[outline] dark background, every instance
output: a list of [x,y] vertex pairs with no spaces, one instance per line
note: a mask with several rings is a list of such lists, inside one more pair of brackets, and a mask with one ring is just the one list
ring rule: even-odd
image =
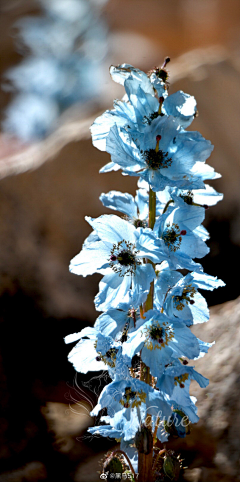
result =
[[[113,98],[122,96],[122,90],[113,84],[108,74],[108,65],[126,62],[146,71],[161,63],[166,55],[170,56],[170,93],[180,89],[197,97],[199,115],[189,129],[197,130],[216,146],[209,162],[223,177],[211,183],[215,189],[224,193],[224,201],[207,211],[205,225],[212,235],[208,244],[211,251],[202,262],[205,271],[224,280],[227,287],[205,294],[210,306],[236,299],[239,295],[238,278],[240,259],[239,197],[240,175],[239,147],[240,65],[240,6],[238,0],[148,0],[110,0],[102,10],[109,27],[109,50],[102,66],[106,74],[102,97],[81,107],[75,106],[60,119],[58,130],[48,138],[36,144],[23,145],[16,139],[9,140],[3,132],[0,136],[0,230],[1,247],[0,258],[0,308],[1,328],[0,357],[1,371],[0,375],[2,414],[0,429],[0,460],[2,465],[0,481],[10,480],[10,474],[17,480],[71,480],[84,482],[98,480],[98,476],[89,474],[87,463],[108,441],[75,440],[91,422],[84,414],[84,395],[74,388],[74,371],[66,359],[70,348],[63,343],[63,337],[93,323],[96,317],[93,302],[100,276],[81,278],[67,272],[69,261],[79,250],[90,229],[84,219],[85,214],[95,217],[107,211],[98,200],[100,193],[113,189],[134,193],[137,180],[122,177],[119,173],[99,175],[98,171],[110,158],[92,147],[88,128],[98,114],[111,107]],[[39,6],[33,2],[2,0],[0,6],[1,16],[0,23],[1,41],[0,74],[22,60],[14,44],[11,29],[16,19],[30,13],[38,14]],[[12,95],[3,91],[0,95],[1,118]],[[87,396],[95,403],[93,390],[86,390]],[[69,395],[71,400],[72,411],[68,411]],[[78,376],[78,381],[92,378]]]

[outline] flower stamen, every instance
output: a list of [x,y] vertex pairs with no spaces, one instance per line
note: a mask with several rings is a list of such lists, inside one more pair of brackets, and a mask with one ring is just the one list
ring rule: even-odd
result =
[[175,308],[179,311],[181,311],[186,305],[191,304],[191,305],[194,304],[194,296],[196,293],[197,292],[195,287],[194,287],[190,284],[188,284],[183,290],[182,295],[180,296],[174,296],[174,302]]
[[134,244],[123,240],[113,245],[109,259],[108,259],[110,267],[112,268],[114,272],[119,274],[122,278],[124,275],[130,274],[134,274],[136,270],[137,265],[141,265],[141,261],[137,257],[137,253],[139,252],[136,248]]
[[162,238],[164,242],[170,250],[170,251],[174,251],[174,252],[179,249],[181,244],[182,238],[182,236],[186,235],[186,230],[182,230],[180,231],[179,225],[175,223],[173,223],[170,227],[170,223],[167,224],[167,229],[165,229],[163,233]]
[[140,406],[140,405],[146,401],[146,395],[145,393],[141,391],[141,392],[132,391],[131,387],[126,387],[125,389],[125,393],[120,401],[121,405],[123,405],[124,408],[132,408]]

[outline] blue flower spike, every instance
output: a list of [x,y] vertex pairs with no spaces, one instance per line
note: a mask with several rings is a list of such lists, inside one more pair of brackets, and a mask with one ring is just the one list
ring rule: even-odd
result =
[[[162,443],[173,437],[185,437],[189,431],[189,424],[198,422],[196,398],[191,395],[191,380],[195,380],[204,389],[209,381],[189,363],[204,356],[214,343],[200,340],[190,330],[191,325],[208,321],[209,311],[206,300],[199,290],[211,290],[224,286],[224,282],[203,272],[202,266],[199,262],[209,251],[207,244],[209,233],[203,225],[206,210],[224,197],[203,181],[220,177],[206,162],[213,149],[211,142],[203,138],[199,132],[186,130],[197,115],[195,98],[181,91],[169,95],[169,74],[166,68],[170,60],[168,56],[161,67],[155,68],[147,74],[129,64],[109,68],[112,79],[124,87],[125,93],[122,99],[115,102],[114,107],[98,117],[91,127],[93,145],[110,154],[111,160],[100,172],[122,170],[123,175],[138,176],[138,187],[135,195],[113,190],[100,196],[101,204],[116,213],[101,216],[95,219],[86,217],[93,230],[84,242],[81,252],[70,262],[70,272],[84,276],[99,272],[102,276],[95,300],[95,309],[100,312],[93,326],[65,338],[66,343],[78,342],[68,356],[78,372],[105,370],[112,381],[105,386],[91,415],[99,418],[95,426],[88,429],[92,435],[114,438],[120,443],[119,453],[124,454],[134,479],[139,471],[138,482],[165,480],[164,466],[159,468],[157,442]],[[108,477],[103,471],[102,478]]]

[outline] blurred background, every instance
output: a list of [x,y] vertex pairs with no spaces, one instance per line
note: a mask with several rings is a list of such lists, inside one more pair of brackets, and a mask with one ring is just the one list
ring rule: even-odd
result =
[[145,71],[162,64],[165,56],[169,56],[170,94],[180,89],[196,97],[199,115],[189,129],[199,131],[216,146],[209,162],[223,177],[211,183],[215,189],[224,193],[224,201],[207,211],[205,225],[212,236],[208,244],[211,250],[202,263],[205,271],[224,280],[227,286],[212,293],[203,293],[212,309],[210,328],[201,325],[196,333],[206,341],[218,341],[210,354],[196,365],[205,376],[210,376],[210,388],[201,392],[193,385],[193,394],[198,396],[201,421],[182,446],[188,470],[186,480],[209,482],[238,480],[239,435],[239,290],[238,275],[240,267],[240,158],[239,112],[240,104],[240,5],[238,0],[105,0],[0,0],[0,71],[2,88],[0,94],[0,244],[0,310],[1,330],[0,353],[0,378],[2,414],[0,420],[0,481],[18,481],[58,480],[83,482],[99,480],[99,452],[112,446],[109,440],[91,439],[85,432],[87,426],[93,423],[88,414],[104,381],[104,376],[89,383],[94,374],[77,377],[66,357],[71,347],[64,345],[63,337],[94,323],[96,316],[93,301],[100,277],[96,275],[84,279],[68,272],[69,261],[78,252],[91,229],[84,220],[85,215],[96,217],[106,212],[98,199],[100,194],[113,189],[134,194],[137,180],[123,177],[120,173],[98,174],[99,169],[109,160],[109,155],[92,148],[89,127],[97,116],[112,105],[113,99],[122,97],[124,89],[110,80],[109,71],[110,64],[129,63]]

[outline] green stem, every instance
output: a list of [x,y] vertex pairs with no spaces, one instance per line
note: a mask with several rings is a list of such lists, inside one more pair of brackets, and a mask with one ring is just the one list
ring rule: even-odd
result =
[[[138,482],[152,482],[153,480],[152,473],[153,453],[145,454],[138,452],[138,471],[139,473]],[[150,187],[149,196],[149,221],[148,225],[152,230],[154,227],[156,216],[156,194]],[[146,301],[144,304],[144,313],[153,308],[154,286],[154,280],[150,285],[149,293]],[[151,378],[150,369],[141,361],[141,377],[147,384],[151,385]],[[148,259],[148,263],[151,263],[154,269],[154,263]]]
[[156,192],[152,191],[151,187],[149,193],[149,220],[148,227],[152,229],[153,229],[155,223],[156,215]]
[[167,210],[168,206],[172,203],[174,203],[174,200],[170,199],[166,204],[165,206],[162,214],[166,214],[165,213]]
[[[154,228],[156,217],[156,194],[150,187],[149,196],[149,218],[148,227],[152,229]],[[144,305],[144,312],[146,312],[151,309],[153,308],[154,287],[154,280],[150,285],[150,290],[146,301]],[[147,263],[151,263],[154,268],[154,265],[149,259]]]

